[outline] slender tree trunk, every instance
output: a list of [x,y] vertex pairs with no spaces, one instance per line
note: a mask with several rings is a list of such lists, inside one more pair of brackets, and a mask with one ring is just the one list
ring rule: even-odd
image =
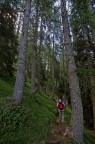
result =
[[55,82],[54,69],[54,33],[53,35],[53,45],[52,58],[52,94],[51,98],[54,99],[55,86]]
[[42,34],[43,36],[42,31],[43,31],[42,24],[42,19],[41,17],[40,30],[40,42],[38,54],[38,60],[37,58],[38,66],[38,87],[40,90],[41,86],[41,67],[42,57],[41,59],[42,46],[43,37]]
[[64,93],[63,93],[65,101],[68,99],[66,99],[67,95],[66,96],[67,92],[67,77],[66,79],[67,75],[67,65],[66,61],[65,50],[63,48],[62,53],[62,59],[63,57],[62,61],[62,65],[63,73],[64,83],[63,88],[64,86]]
[[[89,74],[91,86],[90,91],[90,96],[92,101],[93,115],[93,128],[95,131],[95,79],[93,75],[93,73]],[[89,50],[90,44],[88,44],[87,57],[88,70],[89,69],[93,69],[93,65],[91,63],[91,55]]]
[[95,80],[93,76],[91,78],[91,96],[93,108],[93,128],[95,131]]
[[[92,102],[93,116],[93,128],[95,131],[95,79],[93,75],[93,73],[91,73],[90,78],[91,86],[90,91],[90,95]],[[88,49],[88,67],[89,69],[93,69],[93,67],[91,63],[91,59],[90,56],[91,58],[90,51]]]
[[[95,131],[95,78],[92,73],[91,80],[91,97],[93,110],[93,128]],[[89,11],[93,11],[94,15],[95,13],[95,12],[92,5],[93,1],[89,1],[88,5],[89,3]],[[92,41],[94,44],[95,46],[95,30],[93,30],[92,33]],[[91,55],[89,51],[90,59],[89,58],[90,68],[94,68],[93,67],[91,63]],[[89,46],[90,48],[90,45]]]
[[18,38],[19,34],[19,33],[21,25],[23,14],[24,13],[20,13],[19,17],[18,28],[17,26],[17,31],[16,34]]
[[32,50],[32,65],[31,80],[31,90],[30,94],[32,97],[32,99],[35,95],[37,90],[37,84],[36,86],[37,82],[37,70],[36,72],[37,68],[37,43],[38,33],[38,29],[39,15],[39,0],[37,0],[36,15],[35,23],[34,38]]
[[26,0],[25,10],[23,24],[22,33],[20,42],[19,47],[19,54],[18,63],[17,70],[16,79],[13,95],[13,99],[15,103],[21,103],[23,93],[24,81],[25,64],[25,52],[27,37],[28,28],[29,24],[29,19],[31,4],[31,0]]
[[64,41],[66,53],[68,69],[69,80],[70,90],[71,99],[72,111],[72,128],[76,143],[79,144],[83,144],[83,111],[81,97],[80,93],[79,82],[76,72],[76,68],[73,52],[73,48],[72,50],[71,43],[70,32],[69,28],[68,15],[66,9],[66,4],[65,0],[61,0],[61,7],[62,13],[63,27]]

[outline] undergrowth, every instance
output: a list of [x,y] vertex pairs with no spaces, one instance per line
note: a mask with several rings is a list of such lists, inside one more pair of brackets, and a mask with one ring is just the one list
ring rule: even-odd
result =
[[[42,92],[37,93],[36,97],[33,100],[30,96],[29,93],[30,89],[29,84],[26,83],[24,91],[24,94],[22,103],[20,106],[16,105],[14,105],[11,103],[11,99],[13,91],[13,83],[15,82],[8,81],[6,82],[2,80],[0,80],[0,144],[33,144],[33,143],[37,144],[41,144],[45,142],[49,137],[50,135],[50,131],[56,121],[56,115],[57,111],[56,107],[56,103],[53,102],[49,97],[44,95]],[[85,129],[84,132],[84,144],[94,144],[95,142],[95,132],[91,131],[92,130]],[[64,125],[65,127],[69,125],[70,124],[71,116],[71,108],[67,106],[65,110],[65,121]],[[64,137],[63,143],[66,144],[74,144],[76,143],[72,140]]]
[[[2,103],[0,111],[0,144],[31,144],[36,143],[34,144],[39,144],[46,140],[49,136],[49,132],[53,125],[56,119],[55,113],[56,113],[55,103],[48,97],[43,95],[42,93],[38,93],[34,99],[32,99],[29,95],[29,87],[27,87],[25,88],[23,100],[21,106],[19,106],[11,104],[11,97],[13,90],[13,85],[8,82],[8,83],[5,82],[1,80],[0,81],[1,88],[0,93],[0,102]],[[2,124],[3,122],[3,126]],[[1,132],[2,130],[2,134]]]

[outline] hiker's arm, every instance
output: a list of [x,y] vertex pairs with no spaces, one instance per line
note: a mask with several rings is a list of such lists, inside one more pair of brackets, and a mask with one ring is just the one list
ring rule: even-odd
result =
[[57,108],[58,106],[58,101],[57,103]]

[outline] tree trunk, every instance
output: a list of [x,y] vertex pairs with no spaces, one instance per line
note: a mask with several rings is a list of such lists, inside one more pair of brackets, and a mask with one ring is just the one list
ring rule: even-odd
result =
[[76,68],[73,52],[73,50],[71,46],[71,42],[69,26],[68,17],[66,9],[66,4],[65,0],[61,0],[61,6],[62,14],[63,28],[64,38],[64,42],[66,53],[67,60],[68,72],[69,77],[70,93],[71,97],[72,113],[72,128],[76,143],[78,144],[82,144],[83,142],[83,111],[81,97],[80,93],[79,82],[76,72]]
[[40,29],[40,43],[39,47],[38,56],[37,63],[38,61],[37,65],[38,63],[38,89],[42,88],[41,87],[41,69],[42,57],[41,52],[42,54],[42,47],[43,43],[42,45],[43,40],[43,36],[42,31],[43,33],[42,22],[42,18],[41,16]]
[[[95,77],[93,76],[93,72],[91,75],[90,81],[91,79],[91,87],[90,91],[92,103],[93,111],[93,128],[95,131]],[[89,50],[88,53],[88,64],[90,70],[91,68],[92,70],[93,66],[91,62],[91,55]],[[93,13],[95,13],[93,7],[92,8],[92,3],[90,0],[88,4],[89,6],[89,11],[93,11]],[[95,30],[93,30],[92,33],[92,41],[95,46]],[[89,41],[89,37],[87,40]],[[89,46],[90,48],[90,43]]]
[[16,79],[13,95],[13,99],[15,103],[21,103],[23,93],[24,81],[25,64],[25,52],[27,37],[29,23],[29,19],[31,4],[31,0],[26,0],[25,10],[23,24],[22,33],[19,46],[19,54],[18,63],[17,70]]
[[95,81],[93,75],[91,78],[91,94],[90,92],[92,101],[93,109],[93,128],[95,131]]
[[[91,86],[90,91],[90,96],[92,101],[93,115],[93,128],[95,131],[95,79],[92,71],[89,75],[90,79]],[[89,50],[90,44],[88,43],[87,57],[87,62],[89,71],[91,69],[93,69],[93,66],[91,62],[91,55]],[[89,39],[90,38],[86,39],[88,42]]]
[[17,31],[16,34],[18,38],[20,29],[23,16],[23,13],[19,13],[21,14],[17,17],[19,17],[18,22]]
[[37,88],[36,83],[37,85],[37,68],[36,70],[37,66],[37,43],[38,33],[38,29],[39,15],[39,0],[37,0],[36,15],[35,23],[34,38],[32,50],[32,65],[31,80],[31,90],[30,94],[32,97],[33,98],[36,93]]
[[53,36],[53,44],[52,57],[52,93],[51,98],[54,99],[55,87],[55,76],[54,71],[55,73],[54,68],[55,70],[54,65],[54,45],[55,47],[54,40],[54,33]]

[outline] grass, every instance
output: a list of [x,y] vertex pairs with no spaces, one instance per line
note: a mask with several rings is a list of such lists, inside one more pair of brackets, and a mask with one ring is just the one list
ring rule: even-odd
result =
[[70,124],[71,116],[71,110],[70,106],[67,106],[65,109],[65,125],[69,125]]
[[92,130],[85,129],[84,134],[84,144],[95,144],[95,132],[91,131]]
[[[46,140],[47,140],[50,135],[50,131],[53,126],[55,122],[57,117],[56,116],[57,111],[56,107],[56,103],[52,102],[50,98],[46,96],[42,93],[37,93],[37,94],[35,98],[36,99],[32,99],[29,95],[29,91],[30,91],[29,85],[26,84],[25,87],[24,91],[24,95],[23,99],[22,104],[25,108],[31,112],[31,122],[29,127],[27,128],[22,128],[18,133],[14,133],[14,135],[10,134],[9,140],[11,137],[11,144],[13,143],[14,144],[41,144]],[[11,98],[13,91],[13,82],[10,81],[6,82],[2,80],[0,80],[0,100],[8,98]],[[92,131],[85,128],[84,133],[84,144],[95,144],[95,132]],[[70,122],[71,116],[71,108],[67,106],[65,110],[65,126],[68,126]],[[75,144],[75,142],[73,140],[66,138],[64,140],[64,144]],[[0,143],[1,144],[10,144],[10,142],[4,142],[6,143]],[[8,137],[6,137],[6,141],[7,141]]]
[[[55,114],[57,110],[55,107],[56,107],[56,104],[48,97],[41,93],[38,93],[34,100],[29,96],[29,90],[30,90],[28,86],[27,86],[24,91],[24,95],[23,99],[22,104],[25,108],[31,112],[31,116],[32,122],[30,123],[30,127],[26,128],[22,128],[18,133],[14,133],[12,136],[12,134],[8,137],[6,137],[6,139],[5,144],[11,144],[9,143],[18,144],[31,144],[36,143],[34,144],[39,144],[46,140],[49,136],[49,134],[50,130],[55,122],[56,118],[56,116]],[[0,100],[7,98],[11,98],[13,91],[13,83],[11,82],[6,82],[2,80],[0,80]],[[5,143],[0,143],[0,144],[4,144]],[[10,142],[7,141],[11,140],[10,141]]]
[[64,142],[63,140],[62,144],[76,144],[75,141],[67,138],[64,138]]
[[[41,142],[46,140],[49,136],[49,132],[52,127],[54,122],[55,122],[56,118],[55,114],[56,112],[54,101],[53,103],[50,99],[50,98],[47,97],[41,94],[37,94],[37,97],[33,100],[31,102],[31,98],[28,96],[29,97],[24,97],[23,104],[27,107],[32,111],[32,122],[33,124],[31,128],[31,137],[32,137],[31,141],[33,144],[34,140],[37,144]],[[28,100],[25,100],[26,99]]]
[[11,97],[11,96],[13,92],[13,85],[12,87],[11,82],[6,82],[2,80],[0,80],[0,98],[2,98]]

